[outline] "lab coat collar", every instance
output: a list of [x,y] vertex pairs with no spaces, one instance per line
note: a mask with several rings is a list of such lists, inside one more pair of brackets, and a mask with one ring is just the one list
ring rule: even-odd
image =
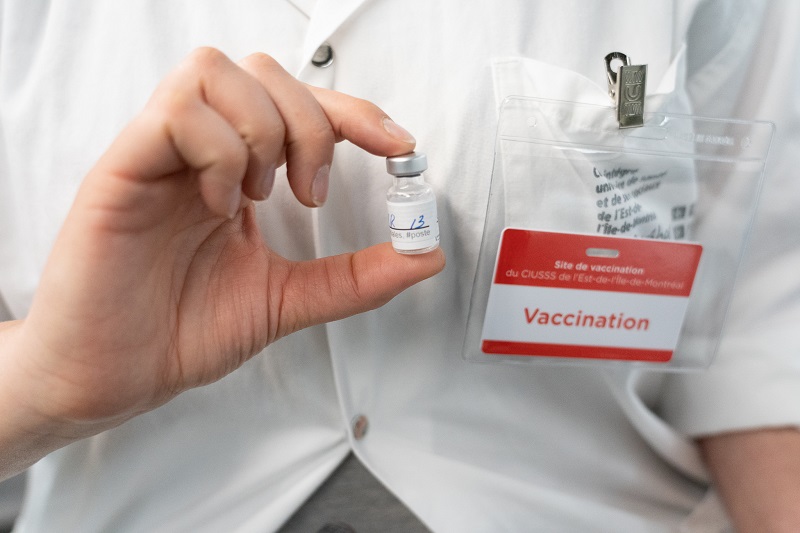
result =
[[[363,4],[369,0],[317,0],[311,13],[310,21],[303,48],[303,56],[301,65],[307,66],[319,46],[330,38],[333,33]],[[306,6],[309,2],[300,2]]]
[[310,20],[314,7],[318,0],[285,0],[291,4],[300,12],[307,18]]

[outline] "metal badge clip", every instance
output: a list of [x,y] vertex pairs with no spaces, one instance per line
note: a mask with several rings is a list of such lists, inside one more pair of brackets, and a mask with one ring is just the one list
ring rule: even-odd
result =
[[[647,65],[631,65],[629,57],[620,52],[612,52],[605,57],[606,70],[608,81],[609,95],[615,102],[617,113],[617,118],[620,128],[638,127],[643,125],[643,119]],[[615,73],[611,68],[611,62],[617,59],[623,63]]]

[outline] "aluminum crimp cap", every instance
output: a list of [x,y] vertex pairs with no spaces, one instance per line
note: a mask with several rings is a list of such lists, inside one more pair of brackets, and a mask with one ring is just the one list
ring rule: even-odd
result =
[[398,177],[409,177],[419,175],[427,169],[427,156],[423,153],[412,152],[404,155],[389,157],[386,158],[386,168],[388,173]]

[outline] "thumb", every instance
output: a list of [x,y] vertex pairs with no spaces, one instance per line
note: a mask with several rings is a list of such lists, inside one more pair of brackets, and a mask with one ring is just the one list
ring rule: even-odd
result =
[[445,257],[441,249],[419,255],[406,255],[395,253],[389,243],[383,243],[352,253],[318,259],[294,264],[283,287],[283,302],[290,308],[281,310],[281,334],[285,335],[308,326],[340,319],[379,307],[407,288],[440,272],[445,267]]
[[383,156],[402,155],[413,151],[417,142],[410,133],[396,123],[382,110],[371,102],[331,90],[311,86],[307,86],[322,108],[333,129],[337,142],[345,139],[374,155]]

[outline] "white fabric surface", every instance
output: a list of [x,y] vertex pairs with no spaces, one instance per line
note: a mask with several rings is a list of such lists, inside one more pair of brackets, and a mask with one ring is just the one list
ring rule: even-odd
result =
[[[703,483],[704,471],[688,436],[745,427],[796,424],[800,418],[800,375],[796,321],[800,314],[795,260],[800,248],[792,217],[800,198],[797,149],[800,69],[795,28],[799,8],[789,2],[763,3],[638,2],[604,2],[499,0],[467,6],[455,0],[322,0],[290,3],[284,0],[72,2],[4,0],[0,19],[0,291],[14,316],[24,317],[48,252],[83,175],[126,122],[140,109],[161,77],[198,45],[216,46],[235,59],[255,51],[267,52],[304,81],[372,100],[415,135],[431,166],[426,178],[438,192],[440,227],[449,265],[443,273],[405,292],[379,310],[295,334],[274,344],[230,376],[104,434],[57,451],[33,467],[19,531],[267,531],[277,529],[352,449],[373,473],[434,531],[713,531],[724,531],[726,519]],[[732,333],[708,374],[670,376],[608,375],[584,368],[524,368],[466,363],[460,353],[491,173],[498,92],[491,68],[493,58],[519,57],[557,66],[605,91],[604,54],[617,49],[648,65],[650,88],[658,87],[686,41],[689,80],[676,79],[676,91],[688,93],[698,113],[775,120],[779,127],[755,238],[730,322]],[[288,257],[300,259],[349,251],[386,240],[384,193],[391,183],[381,160],[344,143],[337,146],[327,206],[311,211],[297,204],[280,175],[273,196],[257,209],[268,243]],[[327,40],[336,52],[333,66],[323,70],[308,64],[316,48]],[[362,441],[348,438],[348,422],[359,413],[369,417],[369,431]]]

